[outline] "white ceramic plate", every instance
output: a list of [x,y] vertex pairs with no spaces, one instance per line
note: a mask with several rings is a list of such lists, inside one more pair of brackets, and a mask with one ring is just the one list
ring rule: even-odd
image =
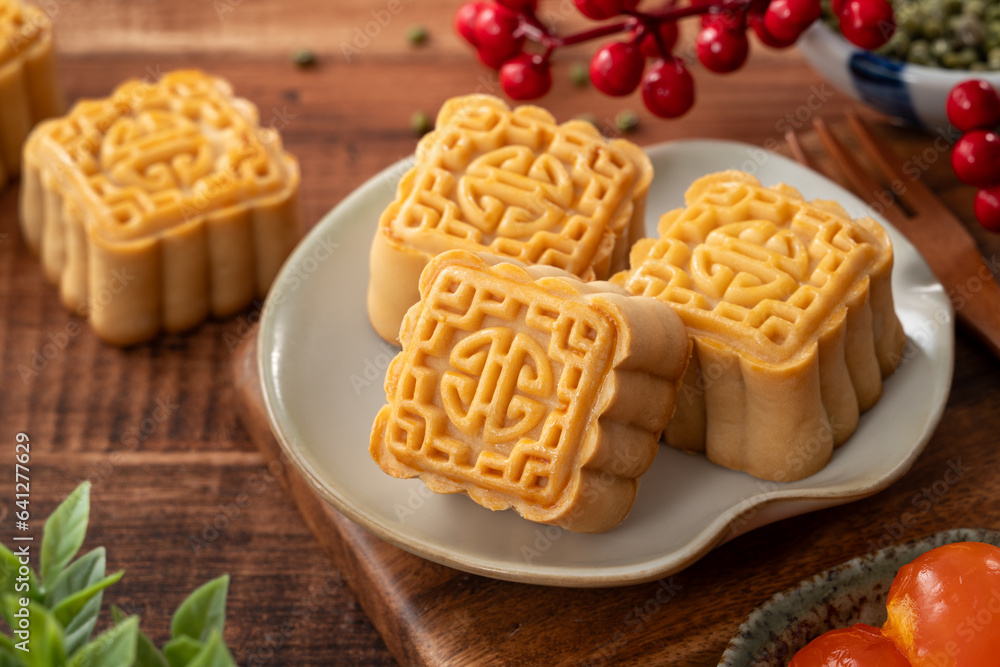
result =
[[[779,485],[713,465],[704,458],[663,447],[643,480],[631,514],[621,526],[600,535],[583,535],[526,521],[512,511],[490,512],[461,495],[435,496],[418,480],[398,480],[383,474],[368,454],[370,427],[384,399],[383,374],[396,349],[383,342],[369,326],[365,306],[369,247],[380,212],[389,204],[406,165],[396,165],[366,183],[331,211],[298,247],[281,272],[264,309],[259,336],[259,365],[270,423],[285,452],[321,496],[342,513],[380,537],[417,555],[466,571],[502,579],[560,586],[596,587],[648,582],[684,568],[724,541],[770,522],[868,496],[888,486],[910,468],[940,419],[949,390],[953,363],[953,316],[947,296],[913,246],[885,222],[895,247],[894,289],[897,311],[909,339],[905,362],[886,383],[883,398],[862,420],[856,433],[824,470],[804,480]],[[676,142],[648,148],[656,173],[647,204],[647,232],[654,236],[658,214],[682,205],[685,188],[699,176],[730,167],[754,172],[767,185],[783,181],[800,189],[807,198],[837,199],[855,216],[867,212],[864,204],[841,188],[785,158],[745,144],[709,140]]]

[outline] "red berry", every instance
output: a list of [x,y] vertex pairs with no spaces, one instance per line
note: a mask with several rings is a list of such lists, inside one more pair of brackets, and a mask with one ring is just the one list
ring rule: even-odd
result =
[[847,0],[833,0],[831,7],[834,15],[839,16],[842,11],[845,4]]
[[484,64],[493,68],[499,68],[502,63],[516,55],[520,52],[524,36],[513,36],[520,24],[519,18],[516,13],[505,7],[493,4],[485,4],[478,13],[473,24],[475,44],[480,58]]
[[974,206],[975,214],[982,226],[990,231],[1000,233],[1000,186],[995,186],[991,188],[979,190],[976,197]]
[[[641,50],[644,55],[651,58],[660,57],[667,57],[675,46],[679,35],[677,24],[673,21],[662,21],[655,30],[647,30],[640,43]],[[662,43],[663,51],[661,52],[660,46],[657,41],[657,32]]]
[[602,47],[595,52],[590,65],[590,77],[596,88],[610,96],[626,96],[635,90],[641,81],[645,62],[641,52],[634,42],[613,42]]
[[781,39],[770,32],[766,27],[765,18],[763,13],[749,13],[748,20],[750,25],[761,42],[768,46],[780,49],[792,46],[798,38],[799,34],[797,33],[789,39]]
[[498,4],[517,12],[528,13],[528,12],[533,13],[537,8],[538,0],[495,0]]
[[693,106],[695,93],[693,79],[681,60],[671,58],[656,61],[647,72],[644,78],[642,94],[645,106],[654,114],[662,118],[675,118],[684,114]]
[[956,143],[952,152],[952,167],[959,179],[968,184],[981,188],[991,188],[1000,184],[1000,136],[993,131],[981,130],[974,130],[960,138]]
[[992,86],[984,80],[969,80],[958,84],[950,91],[947,101],[947,112],[949,120],[957,129],[966,132],[976,129],[990,129],[1000,124],[1000,97]]
[[746,29],[746,13],[741,9],[721,9],[714,7],[709,11],[701,15],[701,23],[703,28],[711,24],[721,24],[723,27],[733,29]]
[[454,26],[456,31],[467,41],[474,46],[476,46],[476,40],[474,24],[476,19],[481,11],[488,4],[485,2],[468,2],[460,6],[454,17]]
[[522,54],[504,63],[500,69],[499,75],[501,86],[506,94],[514,100],[529,100],[544,96],[552,86],[552,78],[549,63],[543,60],[541,56],[528,54]]
[[768,33],[781,42],[792,41],[794,42],[803,31],[820,16],[821,10],[819,0],[772,0],[764,13],[764,25]]
[[749,44],[744,30],[737,30],[725,27],[722,22],[717,21],[702,28],[696,39],[696,48],[698,57],[708,70],[718,73],[726,73],[734,71],[743,65],[747,58],[749,48]]
[[639,0],[574,0],[574,3],[577,7],[579,11],[589,18],[595,20],[603,20],[608,19],[627,11],[634,11],[639,4]]
[[885,44],[894,33],[896,28],[892,7],[887,0],[846,0],[838,14],[839,23],[842,34],[851,42],[865,49],[875,49]]

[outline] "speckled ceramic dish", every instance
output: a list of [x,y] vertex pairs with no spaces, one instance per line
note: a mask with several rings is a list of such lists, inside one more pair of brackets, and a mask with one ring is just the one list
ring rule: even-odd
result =
[[718,667],[784,667],[795,653],[815,637],[829,630],[861,623],[879,626],[886,620],[885,604],[888,591],[898,569],[933,548],[950,543],[964,541],[978,541],[1000,546],[1000,532],[982,529],[963,528],[945,531],[905,544],[889,546],[874,553],[858,557],[816,575],[787,590],[776,594],[749,614],[730,643]]

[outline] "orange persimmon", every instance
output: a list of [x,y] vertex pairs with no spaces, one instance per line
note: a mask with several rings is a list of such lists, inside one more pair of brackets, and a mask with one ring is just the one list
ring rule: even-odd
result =
[[980,667],[1000,664],[1000,548],[980,542],[964,542],[945,545],[927,552],[899,570],[889,591],[887,602],[888,619],[882,629],[883,633],[895,643],[914,667]]
[[865,624],[857,624],[849,628],[832,630],[818,637],[796,653],[788,667],[911,667],[910,663],[893,643],[883,635],[879,629]]

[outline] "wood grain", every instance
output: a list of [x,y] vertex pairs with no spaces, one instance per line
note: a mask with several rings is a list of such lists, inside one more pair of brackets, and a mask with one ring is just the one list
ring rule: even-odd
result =
[[[93,517],[87,546],[108,545],[110,569],[126,568],[126,576],[106,599],[143,611],[143,626],[158,642],[167,638],[170,615],[189,590],[224,571],[233,575],[226,637],[241,665],[389,665],[394,660],[430,664],[466,664],[452,655],[489,664],[635,664],[641,660],[677,665],[713,665],[744,614],[772,593],[818,570],[863,552],[880,540],[909,539],[934,530],[963,525],[1000,526],[995,441],[1000,422],[1000,367],[971,340],[959,336],[955,386],[941,427],[916,466],[899,484],[871,499],[777,524],[739,538],[673,578],[678,594],[654,610],[655,584],[610,591],[561,590],[503,583],[458,573],[386,547],[351,525],[342,540],[315,536],[290,498],[238,419],[239,403],[229,370],[258,313],[253,308],[239,317],[138,348],[123,351],[102,345],[83,323],[66,313],[18,236],[16,184],[0,194],[0,444],[0,469],[12,470],[14,433],[26,431],[34,442],[32,475],[33,527],[83,478],[94,481]],[[264,122],[280,127],[286,144],[302,163],[304,219],[312,224],[355,187],[414,149],[409,115],[418,108],[431,114],[452,95],[496,91],[496,80],[451,33],[449,24],[458,0],[403,0],[404,9],[348,63],[340,46],[383,5],[381,0],[306,1],[220,0],[234,9],[219,16],[215,0],[55,0],[53,17],[62,54],[60,71],[69,99],[104,96],[121,80],[184,67],[202,67],[232,81],[238,93],[259,105]],[[813,74],[794,51],[779,52],[756,48],[747,67],[732,76],[714,76],[694,66],[699,98],[694,114],[675,122],[657,121],[643,111],[637,98],[613,99],[569,86],[568,63],[586,59],[587,46],[560,58],[554,91],[541,102],[563,120],[588,111],[609,128],[616,113],[628,107],[639,112],[640,128],[630,138],[643,145],[676,138],[715,137],[773,146],[781,141],[786,124],[806,124],[813,113],[833,116],[852,105]],[[923,178],[963,220],[988,254],[1000,251],[1000,242],[972,224],[972,195],[950,175],[945,159],[934,159]],[[932,489],[955,459],[972,468],[901,532],[893,528],[924,488]],[[902,154],[920,156],[933,140],[898,128],[880,127]],[[299,71],[288,60],[291,48],[311,47],[320,55],[317,68]],[[432,38],[425,48],[412,49],[402,36],[416,22],[428,26]],[[325,552],[349,547],[356,564],[336,568]],[[360,598],[387,639],[383,641],[358,604]],[[0,489],[0,515],[10,511],[12,498]],[[404,592],[396,584],[402,579],[421,582]],[[744,166],[752,167],[761,154],[749,150]],[[444,637],[443,643],[420,643],[427,636]]]
[[[731,541],[688,569],[650,584],[604,590],[576,590],[511,583],[463,573],[414,556],[377,539],[326,505],[293,468],[282,465],[282,481],[324,549],[346,577],[394,656],[403,664],[422,665],[715,665],[744,615],[770,595],[813,573],[861,553],[957,526],[1000,526],[1000,513],[994,505],[998,455],[989,435],[966,439],[956,436],[975,419],[968,392],[976,404],[990,385],[1000,379],[1000,367],[980,354],[963,353],[966,362],[986,361],[988,372],[962,374],[940,430],[911,472],[901,482],[870,499],[773,524]],[[268,461],[284,460],[264,415],[255,355],[255,340],[250,339],[234,361],[237,389],[248,431]],[[988,397],[984,403],[995,412],[998,401]]]

